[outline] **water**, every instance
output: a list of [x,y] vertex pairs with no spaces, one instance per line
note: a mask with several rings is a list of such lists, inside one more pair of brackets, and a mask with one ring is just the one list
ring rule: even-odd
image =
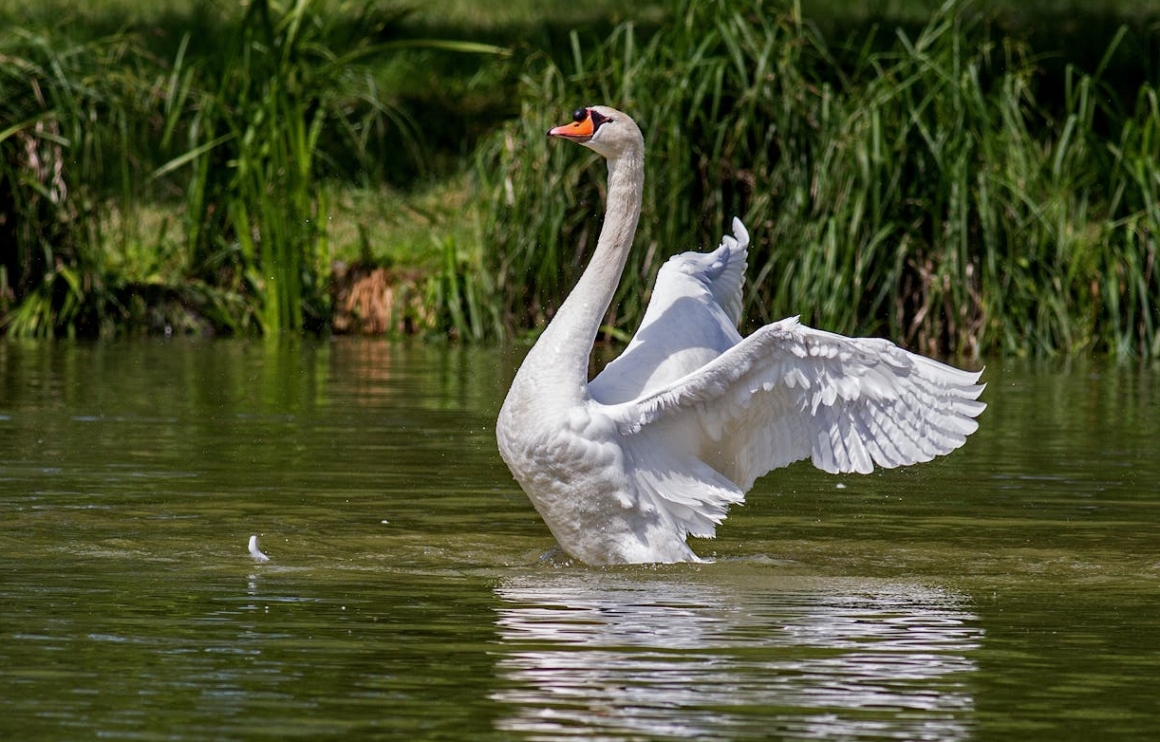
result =
[[[764,478],[713,540],[694,545],[715,564],[594,569],[541,558],[553,542],[496,454],[491,426],[515,362],[508,352],[349,340],[267,346],[242,341],[173,340],[94,344],[0,344],[0,739],[34,740],[478,739],[485,740],[1067,740],[1150,739],[1160,720],[1160,375],[1155,368],[992,363],[981,430],[962,451],[932,464],[896,472],[834,478],[800,464]],[[258,565],[245,550],[252,533],[273,561]]]

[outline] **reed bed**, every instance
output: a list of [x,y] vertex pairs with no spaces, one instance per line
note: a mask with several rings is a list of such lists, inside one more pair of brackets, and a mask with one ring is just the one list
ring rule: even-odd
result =
[[[648,155],[644,216],[617,301],[605,321],[605,337],[624,340],[639,320],[660,264],[675,251],[712,247],[735,214],[744,218],[753,236],[745,318],[749,326],[792,314],[836,332],[888,336],[923,351],[967,355],[1106,352],[1119,356],[1160,356],[1160,278],[1155,264],[1160,218],[1160,93],[1152,56],[1128,84],[1121,73],[1154,31],[1121,31],[1092,65],[1060,66],[994,26],[969,2],[950,1],[926,21],[887,31],[859,24],[841,45],[802,17],[800,6],[738,0],[686,0],[667,16],[652,7],[647,25],[621,23],[608,33],[572,32],[563,47],[523,48],[520,63],[485,44],[426,40],[396,33],[397,11],[346,0],[255,0],[224,16],[190,0],[192,31],[167,46],[150,33],[125,31],[94,39],[8,27],[0,39],[0,330],[10,335],[107,335],[136,330],[289,333],[330,327],[334,306],[328,287],[335,231],[358,235],[360,268],[374,269],[372,254],[402,222],[425,251],[424,266],[392,265],[382,275],[407,276],[405,321],[383,324],[481,342],[539,331],[571,288],[595,244],[602,208],[605,169],[592,154],[545,140],[544,131],[582,104],[605,102],[630,111],[646,131]],[[451,207],[429,210],[418,198],[389,218],[331,226],[331,216],[383,184],[421,182],[429,154],[423,141],[459,133],[447,195]],[[464,74],[446,87],[471,99],[451,118],[399,103],[397,54],[479,54],[468,68],[428,64],[403,84],[411,95],[437,74]],[[539,35],[555,41],[560,28],[545,25]],[[487,94],[473,92],[471,80],[487,80]]]
[[[420,126],[382,92],[381,82],[392,56],[410,49],[493,55],[503,50],[477,43],[392,37],[390,27],[400,12],[329,0],[255,0],[224,16],[201,3],[171,58],[159,56],[142,33],[123,32],[93,40],[75,40],[64,32],[6,32],[0,38],[0,234],[11,245],[0,268],[0,324],[9,335],[111,335],[123,326],[278,334],[325,327],[329,321],[328,183],[378,184],[396,172],[421,170]],[[138,220],[143,202],[174,214],[147,234]],[[125,253],[148,254],[153,265],[143,269]],[[105,234],[111,225],[119,225],[120,235]]]
[[[671,22],[643,42],[630,22],[622,25],[601,45],[586,49],[575,36],[570,59],[536,58],[521,76],[521,116],[479,148],[474,172],[487,201],[480,275],[495,284],[502,306],[496,333],[541,326],[551,317],[595,246],[605,169],[578,149],[546,142],[543,132],[577,105],[606,102],[631,112],[645,130],[648,155],[643,219],[616,303],[606,321],[607,336],[622,337],[638,322],[660,263],[673,252],[711,247],[734,215],[742,215],[753,236],[745,318],[751,325],[795,313],[811,324],[844,333],[884,335],[925,352],[974,355],[1104,351],[1119,355],[1160,353],[1160,277],[1156,264],[1160,200],[1160,116],[1155,82],[1141,87],[1133,104],[1118,107],[1119,94],[1101,77],[1102,69],[1066,69],[1059,111],[1038,102],[1043,82],[1036,59],[1018,39],[1000,35],[968,5],[948,1],[915,36],[900,31],[889,42],[871,35],[835,50],[795,9],[729,0],[689,1]],[[1115,38],[1103,59],[1111,59],[1122,37]]]
[[98,222],[92,218],[96,208],[92,177],[102,168],[101,157],[110,136],[125,129],[126,120],[114,121],[110,127],[88,127],[85,123],[96,118],[116,91],[114,86],[96,91],[87,76],[94,60],[123,55],[124,49],[115,43],[56,48],[43,36],[24,34],[7,38],[0,48],[0,88],[3,92],[4,117],[0,118],[0,241],[4,245],[0,267],[0,314],[12,332],[43,334],[59,323],[79,325],[101,322],[105,301],[92,302],[93,311],[85,312],[86,297],[105,294],[98,258],[90,250]]

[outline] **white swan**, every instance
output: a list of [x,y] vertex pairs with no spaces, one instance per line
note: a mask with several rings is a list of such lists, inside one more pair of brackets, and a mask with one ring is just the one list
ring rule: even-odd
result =
[[743,339],[737,331],[749,235],[739,219],[717,249],[708,253],[687,252],[671,258],[661,269],[640,328],[623,353],[590,382],[587,375],[590,350],[623,271],[639,218],[643,181],[644,138],[631,118],[613,108],[597,106],[576,110],[573,122],[551,129],[547,134],[580,143],[608,159],[608,187],[605,219],[590,264],[520,367],[498,417],[497,438],[501,455],[565,552],[589,564],[658,563],[700,560],[686,543],[686,536],[713,537],[730,504],[740,503],[758,475],[807,457],[826,472],[870,472],[875,464],[890,468],[928,460],[959,447],[978,425],[974,418],[982,412],[980,376],[905,351],[885,340],[846,337],[809,328],[793,317],[767,325]]

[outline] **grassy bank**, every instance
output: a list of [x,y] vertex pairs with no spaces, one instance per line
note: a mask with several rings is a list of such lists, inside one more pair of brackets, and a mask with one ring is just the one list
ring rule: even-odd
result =
[[[542,131],[581,103],[607,102],[629,110],[645,128],[650,153],[645,218],[608,335],[631,332],[663,257],[713,242],[734,213],[744,216],[755,238],[747,316],[750,324],[791,313],[836,331],[887,335],[922,350],[978,354],[1100,351],[1124,355],[1160,353],[1159,278],[1154,265],[1160,206],[1157,33],[1146,8],[1109,1],[1097,9],[970,4],[936,11],[919,0],[851,11],[835,0],[789,6],[725,0],[649,4],[477,3],[443,0],[414,9],[319,0],[256,2],[234,10],[197,0],[142,7],[134,0],[102,0],[81,10],[30,10],[0,36],[0,237],[8,244],[0,271],[0,322],[9,334],[56,335],[153,331],[278,332],[328,328],[339,308],[331,273],[405,281],[390,328],[488,340],[542,327],[573,282],[594,242],[604,169],[582,150],[545,143]],[[89,14],[82,22],[48,24],[62,12]]]

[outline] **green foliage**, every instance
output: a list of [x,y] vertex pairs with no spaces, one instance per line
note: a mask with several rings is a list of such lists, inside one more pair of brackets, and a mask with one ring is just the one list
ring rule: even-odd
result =
[[[32,335],[52,335],[60,329],[101,322],[107,300],[95,257],[88,248],[98,226],[91,180],[100,174],[104,149],[123,130],[106,116],[117,90],[109,81],[94,80],[87,75],[94,61],[123,53],[119,44],[92,44],[55,48],[45,37],[21,34],[6,37],[0,51],[0,118],[7,126],[0,134],[0,315],[8,331]],[[86,312],[84,299],[87,293],[96,296]],[[11,309],[20,303],[20,311],[12,314]]]
[[1121,354],[1157,352],[1160,280],[1155,267],[1160,175],[1156,86],[1142,86],[1135,110],[1120,114],[1099,73],[1067,69],[1061,113],[1037,102],[1037,62],[1019,41],[999,36],[968,5],[948,1],[915,37],[901,32],[887,45],[872,35],[836,51],[794,9],[786,11],[738,0],[693,0],[644,44],[630,22],[620,26],[604,44],[585,52],[577,40],[567,62],[536,58],[522,75],[521,117],[480,147],[475,170],[480,192],[489,195],[483,274],[496,279],[508,327],[539,326],[552,315],[581,269],[597,234],[605,168],[575,148],[545,141],[546,111],[562,117],[578,104],[606,102],[631,112],[645,131],[648,160],[643,219],[609,324],[613,335],[636,326],[660,262],[672,252],[707,246],[735,214],[743,217],[753,236],[747,314],[754,323],[796,313],[812,324],[845,333],[885,334],[927,351],[971,354],[1065,352],[1095,349]]
[[[255,0],[234,13],[213,13],[205,1],[190,21],[199,31],[185,34],[171,60],[150,52],[146,37],[126,32],[75,43],[63,31],[38,36],[10,30],[0,35],[0,177],[0,236],[5,243],[0,274],[0,315],[8,333],[28,335],[112,334],[120,324],[144,321],[153,329],[200,326],[234,332],[256,329],[271,335],[324,326],[329,317],[324,278],[328,270],[326,177],[379,182],[393,167],[413,171],[421,159],[419,127],[380,92],[378,78],[382,61],[406,49],[495,54],[502,50],[484,44],[420,39],[382,40],[397,12],[324,0]],[[132,243],[160,236],[142,236],[132,223],[142,201],[172,206],[175,195],[182,201],[179,269],[165,277],[129,269],[115,276],[108,272]],[[114,237],[102,231],[115,222],[124,230]]]
[[263,0],[249,5],[227,48],[234,51],[223,59],[202,59],[198,65],[184,68],[179,54],[171,86],[190,106],[171,106],[166,134],[185,130],[188,150],[158,170],[161,175],[188,164],[194,173],[187,191],[187,237],[193,273],[210,279],[214,274],[261,299],[257,319],[265,334],[300,330],[305,311],[320,312],[316,275],[322,235],[316,226],[325,210],[314,185],[317,140],[330,110],[324,97],[332,90],[333,67],[325,49],[314,49],[315,18],[308,15],[309,3],[299,2],[282,10]]
[[[669,15],[649,2],[646,21],[610,27],[607,19],[645,13],[638,5],[601,0],[598,11],[519,3],[493,15],[464,3],[457,17],[488,16],[473,28],[493,39],[518,38],[529,59],[521,65],[436,62],[450,51],[497,56],[495,46],[421,38],[447,32],[442,13],[423,7],[414,16],[428,19],[400,33],[402,11],[356,0],[260,0],[225,9],[211,0],[182,0],[181,10],[150,8],[134,23],[133,1],[53,11],[44,5],[13,15],[0,34],[0,331],[28,335],[104,335],[125,331],[289,332],[326,325],[331,310],[325,286],[335,239],[354,234],[366,253],[407,252],[429,272],[422,329],[481,340],[542,327],[570,289],[595,242],[603,200],[604,169],[596,157],[542,135],[578,105],[605,102],[628,110],[643,124],[649,147],[644,218],[606,333],[622,339],[635,328],[660,264],[673,251],[710,248],[735,214],[744,217],[754,238],[746,311],[750,324],[796,313],[816,325],[843,332],[887,335],[922,350],[979,354],[1107,351],[1121,356],[1160,353],[1156,252],[1160,221],[1160,123],[1154,33],[1142,23],[1099,48],[1086,33],[1076,54],[1044,55],[981,18],[976,5],[951,2],[922,24],[926,5],[911,4],[901,28],[888,32],[867,26],[867,16],[833,11],[824,34],[794,6],[737,0],[687,0]],[[463,159],[474,177],[384,202],[349,197],[422,180],[431,144],[446,148],[436,166]],[[505,74],[522,69],[514,96]],[[47,23],[65,11],[83,22]],[[1111,25],[1111,12],[1081,22]],[[42,32],[19,26],[39,16]],[[494,122],[518,114],[497,132]]]
[[463,259],[457,250],[455,240],[448,237],[443,244],[443,263],[440,269],[429,282],[427,304],[438,318],[435,330],[454,338],[475,341],[480,341],[495,336],[504,329],[498,313],[499,305],[488,299],[495,294],[488,276],[477,272],[471,262]]
[[[341,167],[339,160],[353,159],[364,171],[376,169],[369,131],[381,137],[389,131],[400,148],[417,146],[411,123],[377,99],[372,71],[365,63],[412,42],[380,43],[370,34],[344,38],[343,28],[378,28],[368,5],[360,18],[328,13],[319,0],[296,0],[287,4],[257,0],[249,5],[236,27],[224,57],[205,57],[189,65],[180,52],[168,85],[179,104],[170,106],[165,128],[167,139],[185,135],[185,151],[156,171],[160,177],[187,166],[193,171],[186,194],[187,240],[193,274],[213,283],[231,282],[234,289],[260,298],[256,318],[263,333],[274,334],[324,325],[327,315],[322,276],[325,272],[327,207],[320,181],[324,164]],[[459,47],[445,42],[420,42],[461,51],[494,51],[475,45]],[[329,151],[321,145],[324,133],[331,141]]]

